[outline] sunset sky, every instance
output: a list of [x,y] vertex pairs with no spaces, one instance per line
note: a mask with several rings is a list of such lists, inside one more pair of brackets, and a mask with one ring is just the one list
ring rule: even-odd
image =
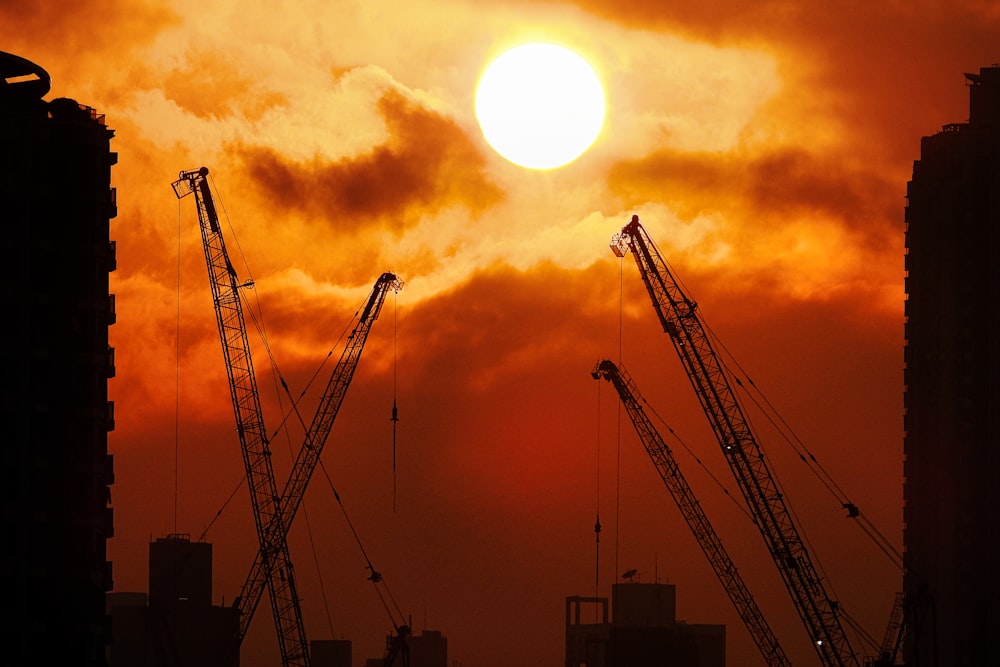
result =
[[[71,97],[106,115],[119,161],[112,171],[119,204],[110,235],[117,243],[117,322],[110,331],[118,375],[108,383],[118,425],[108,438],[115,461],[115,537],[108,543],[117,591],[147,590],[147,544],[171,532],[190,533],[214,544],[215,602],[230,604],[257,551],[246,487],[226,503],[244,475],[192,198],[177,200],[170,186],[180,171],[207,166],[224,215],[226,240],[267,327],[267,343],[251,333],[268,430],[276,429],[291,400],[278,394],[268,350],[296,396],[316,372],[382,272],[394,271],[407,284],[385,301],[322,459],[366,552],[416,629],[440,630],[449,640],[449,660],[464,667],[553,666],[563,664],[565,597],[609,595],[621,572],[636,568],[639,581],[676,583],[680,620],[727,625],[729,665],[764,664],[638,441],[612,387],[589,376],[599,358],[619,359],[661,417],[705,466],[677,444],[678,462],[794,664],[818,663],[753,525],[708,473],[739,494],[629,256],[619,261],[607,247],[611,237],[636,213],[725,345],[862,513],[901,549],[904,192],[923,137],[969,117],[964,74],[1000,61],[1000,6],[993,0],[851,2],[497,1],[220,1],[98,0],[80,3],[4,0],[0,5],[0,48],[38,63],[53,77],[48,99]],[[535,40],[568,47],[592,64],[608,96],[605,124],[592,149],[560,170],[527,170],[502,159],[484,140],[474,113],[475,84],[489,61],[514,46]],[[391,624],[367,576],[366,561],[322,472],[315,476],[290,536],[309,639],[352,639],[355,665],[380,654]],[[760,436],[808,541],[843,609],[879,641],[901,575],[782,441]],[[264,603],[243,646],[244,667],[279,664],[272,619]],[[303,432],[292,426],[273,440],[280,488]],[[330,363],[300,405],[308,423]],[[393,471],[392,401],[400,409]],[[598,511],[603,528],[598,550],[593,529]],[[850,634],[859,656],[872,650]]]

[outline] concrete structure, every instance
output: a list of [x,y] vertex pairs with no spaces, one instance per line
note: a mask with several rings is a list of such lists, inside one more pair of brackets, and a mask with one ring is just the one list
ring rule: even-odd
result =
[[669,584],[626,583],[613,585],[610,619],[607,598],[568,597],[566,601],[566,667],[725,667],[725,625],[690,624],[676,620],[676,587]]
[[1000,489],[1000,428],[996,417],[1000,412],[1000,272],[994,270],[1000,243],[1000,65],[967,75],[970,95],[969,122],[947,125],[936,135],[925,137],[907,189],[906,225],[906,307],[904,392],[904,538],[905,590],[909,601],[904,659],[913,667],[964,667],[989,663],[988,638],[1000,622],[996,602],[1000,597],[1000,579],[993,573],[1000,561]]
[[310,667],[352,667],[352,644],[350,640],[310,640]]
[[110,219],[116,216],[115,192],[111,185],[111,168],[118,158],[109,148],[114,133],[95,110],[65,98],[44,101],[50,89],[50,77],[41,67],[14,55],[0,52],[0,297],[3,301],[4,343],[0,348],[1,379],[0,418],[5,430],[0,447],[0,534],[0,588],[5,596],[0,613],[0,641],[3,665],[103,665],[109,632],[104,599],[112,584],[111,564],[107,561],[106,542],[114,533],[109,487],[113,484],[113,463],[108,451],[108,432],[114,428],[113,406],[108,399],[108,379],[114,375],[113,349],[109,346],[109,326],[115,322],[114,296],[109,293],[109,272],[115,269],[115,244],[110,239]]
[[212,552],[210,544],[191,542],[188,535],[174,534],[151,542],[149,552],[149,571],[150,591],[148,596],[136,593],[111,593],[108,597],[112,626],[112,642],[108,654],[110,667],[239,667],[238,614],[232,607],[212,606]]

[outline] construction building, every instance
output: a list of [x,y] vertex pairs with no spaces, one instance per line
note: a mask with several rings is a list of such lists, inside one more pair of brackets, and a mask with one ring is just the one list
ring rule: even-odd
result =
[[1000,580],[992,574],[1000,561],[1000,490],[1000,434],[996,417],[1000,412],[1000,333],[1000,273],[993,271],[992,259],[1000,245],[1000,66],[995,65],[966,76],[970,97],[969,122],[945,125],[941,132],[923,138],[907,190],[904,406],[904,585],[907,598],[905,661],[911,667],[964,667],[989,663],[987,641],[999,623]]
[[[448,645],[447,638],[440,631],[432,630],[421,630],[420,635],[411,634],[406,637],[398,652],[392,650],[400,635],[394,635],[387,638],[387,655],[389,664],[399,666],[408,665],[408,667],[448,667]],[[384,667],[387,662],[387,657],[368,658],[364,663],[364,667]],[[401,652],[405,650],[405,657]]]
[[112,625],[112,643],[108,653],[110,667],[219,667],[238,667],[239,661],[238,613],[236,608],[212,605],[212,546],[208,543],[191,541],[187,534],[171,534],[149,544],[149,593],[114,592],[107,596]]
[[0,529],[5,538],[0,557],[0,587],[4,594],[0,623],[4,665],[104,665],[109,628],[105,604],[113,579],[105,545],[114,532],[110,488],[113,483],[113,463],[108,451],[108,434],[114,427],[113,405],[108,399],[108,381],[115,373],[113,350],[109,344],[109,326],[115,322],[114,295],[109,293],[109,272],[115,269],[115,243],[110,240],[110,221],[117,213],[110,172],[118,157],[109,148],[114,133],[95,110],[65,97],[46,101],[52,82],[43,68],[16,55],[0,52],[0,255],[0,290],[4,303],[4,344],[0,349],[3,373],[0,415],[6,434],[1,444]]
[[726,637],[724,625],[689,624],[676,618],[676,586],[669,584],[635,582],[613,585],[610,609],[607,598],[574,596],[566,598],[566,667],[726,667]]

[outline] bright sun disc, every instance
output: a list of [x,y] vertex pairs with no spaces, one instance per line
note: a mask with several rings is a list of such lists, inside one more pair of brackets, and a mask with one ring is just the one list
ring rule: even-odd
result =
[[604,93],[598,77],[586,61],[570,50],[550,44],[533,43],[517,47],[504,53],[489,66],[479,82],[476,94],[476,115],[485,139],[496,152],[513,163],[532,169],[551,169],[565,165],[580,156],[597,138],[603,124],[605,112]]

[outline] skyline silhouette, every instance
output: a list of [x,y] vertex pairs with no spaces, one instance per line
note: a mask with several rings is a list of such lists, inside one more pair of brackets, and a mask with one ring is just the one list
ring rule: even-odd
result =
[[[444,632],[452,659],[465,665],[558,664],[563,658],[565,596],[607,594],[624,571],[679,586],[678,616],[692,623],[726,624],[729,664],[757,664],[756,650],[608,391],[599,392],[588,374],[599,357],[623,361],[651,401],[718,479],[730,480],[687,380],[669,353],[634,267],[609,253],[608,240],[634,213],[639,215],[729,348],[872,521],[902,546],[903,199],[921,138],[968,117],[963,74],[995,62],[999,18],[983,7],[859,8],[853,16],[828,7],[786,12],[635,4],[593,3],[320,6],[283,11],[207,5],[194,15],[166,3],[112,3],[112,8],[0,7],[0,44],[52,74],[51,99],[68,96],[96,109],[113,129],[118,215],[110,224],[119,264],[110,278],[119,318],[110,335],[118,374],[108,385],[117,423],[108,445],[115,458],[115,537],[107,543],[117,591],[146,590],[145,554],[150,539],[173,533],[205,534],[217,559],[213,603],[233,602],[258,550],[228,396],[195,214],[169,191],[179,171],[203,164],[212,170],[237,271],[250,279],[268,343],[252,340],[268,424],[278,425],[290,410],[289,398],[272,390],[271,355],[294,396],[304,389],[379,275],[390,270],[406,282],[406,291],[388,298],[323,456],[330,479],[314,479],[289,536],[309,639],[350,638],[356,657],[379,654],[389,626],[344,513],[415,626]],[[489,150],[476,125],[471,103],[476,78],[491,56],[529,36],[565,44],[589,56],[609,95],[607,124],[593,147],[564,169],[539,173],[516,168]],[[880,638],[902,577],[828,499],[794,454],[768,450],[838,599],[867,631]],[[685,471],[794,664],[813,664],[813,653],[752,524],[692,461]],[[278,651],[268,615],[258,613],[245,644],[244,667],[277,664]],[[284,481],[301,438],[295,419],[272,441],[277,478]],[[594,517],[605,527],[595,559]],[[313,392],[299,408],[310,416],[318,399]]]

